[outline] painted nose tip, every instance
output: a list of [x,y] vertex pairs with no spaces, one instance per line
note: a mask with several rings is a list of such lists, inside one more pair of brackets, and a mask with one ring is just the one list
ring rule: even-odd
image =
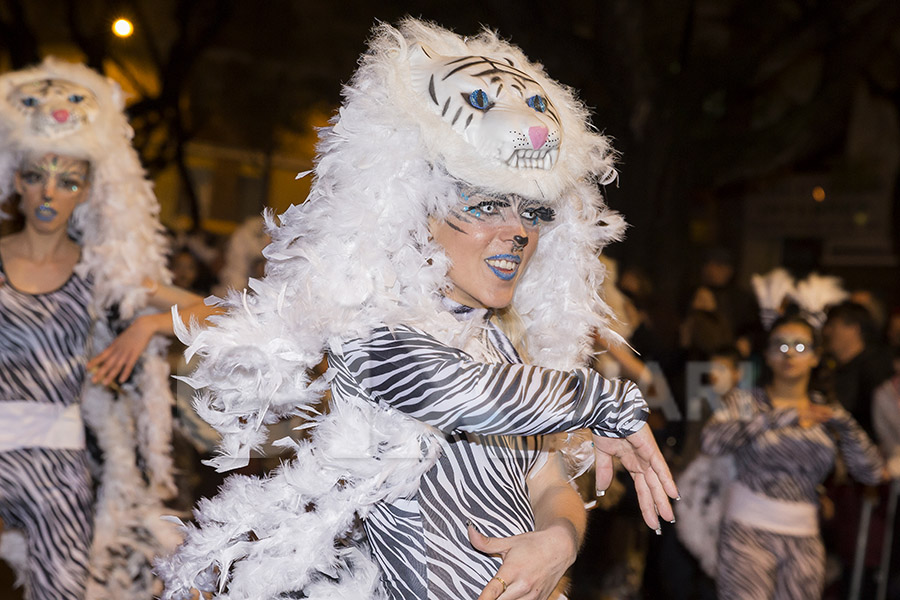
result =
[[62,123],[66,122],[69,116],[69,112],[64,109],[59,109],[52,112],[52,116],[57,122]]
[[533,126],[529,128],[529,136],[534,150],[543,146],[548,136],[548,128],[543,126]]

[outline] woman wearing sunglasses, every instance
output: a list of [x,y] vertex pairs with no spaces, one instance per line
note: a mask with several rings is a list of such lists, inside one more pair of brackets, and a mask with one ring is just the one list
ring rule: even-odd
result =
[[764,360],[772,373],[768,384],[749,393],[739,390],[728,396],[702,433],[703,452],[716,455],[732,453],[737,471],[730,493],[720,534],[717,574],[718,596],[722,599],[820,599],[824,589],[825,553],[818,523],[818,487],[834,467],[837,454],[841,454],[851,476],[863,483],[874,484],[881,480],[883,465],[877,450],[850,414],[810,388],[811,374],[820,361],[820,346],[816,329],[799,316],[781,318],[772,325]]

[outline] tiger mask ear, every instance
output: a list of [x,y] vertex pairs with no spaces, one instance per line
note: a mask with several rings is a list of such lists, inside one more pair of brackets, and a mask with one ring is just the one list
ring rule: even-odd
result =
[[411,81],[414,89],[417,93],[424,95],[428,94],[429,81],[432,75],[435,64],[439,55],[423,44],[417,43],[413,45],[409,54],[409,60]]

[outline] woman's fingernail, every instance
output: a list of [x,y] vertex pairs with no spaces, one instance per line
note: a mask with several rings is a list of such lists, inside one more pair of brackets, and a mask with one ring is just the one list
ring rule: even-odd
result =
[[597,489],[596,494],[599,497],[601,497],[605,496],[606,492],[606,490],[598,490]]
[[680,501],[681,499],[680,493],[675,499],[676,501]]
[[675,524],[676,523],[676,519],[671,519],[673,520],[669,521],[671,524]]
[[658,527],[655,531],[656,535],[661,535],[661,527]]

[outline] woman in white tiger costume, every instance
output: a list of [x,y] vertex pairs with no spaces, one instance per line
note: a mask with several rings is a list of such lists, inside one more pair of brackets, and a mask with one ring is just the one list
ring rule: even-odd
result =
[[[175,545],[178,533],[160,521],[162,499],[174,491],[169,450],[171,400],[160,334],[173,331],[169,307],[180,302],[189,314],[207,312],[198,297],[169,286],[157,204],[134,152],[118,86],[84,66],[47,59],[41,66],[0,76],[0,200],[16,196],[24,228],[0,238],[0,517],[3,526],[0,554],[15,566],[27,599],[151,599],[157,586],[150,569],[153,555]],[[85,424],[96,439],[103,461],[96,497],[85,435]]]
[[[159,565],[170,598],[188,598],[195,587],[219,598],[381,598],[404,599],[547,598],[577,551],[585,511],[563,472],[564,459],[576,471],[592,454],[590,437],[566,434],[589,428],[596,445],[600,490],[610,481],[612,455],[620,456],[633,475],[648,525],[673,517],[668,497],[678,493],[646,424],[647,406],[633,383],[606,381],[586,367],[592,331],[604,331],[608,310],[595,291],[603,273],[596,253],[623,230],[622,218],[605,208],[596,182],[614,177],[608,141],[592,129],[582,104],[519,51],[487,31],[470,39],[413,19],[397,28],[379,25],[331,127],[322,131],[312,190],[306,202],[269,221],[266,276],[226,301],[231,310],[217,328],[193,334],[189,351],[203,356],[190,381],[204,390],[195,403],[201,415],[223,434],[222,455],[212,463],[224,471],[246,463],[249,450],[265,440],[263,425],[286,415],[307,414],[315,425],[310,440],[280,442],[296,450],[296,459],[265,480],[230,477],[217,497],[199,506],[183,547]],[[308,374],[327,350],[330,367],[323,381],[310,381]],[[324,416],[315,408],[326,385],[333,396]],[[355,537],[353,525],[363,518],[366,540]]]
[[737,478],[730,486],[718,544],[716,584],[720,600],[817,600],[822,597],[825,579],[825,551],[819,531],[817,488],[831,472],[839,452],[853,478],[872,486],[880,482],[884,465],[876,448],[853,417],[838,404],[827,403],[822,395],[809,390],[810,377],[821,353],[817,330],[800,316],[781,318],[772,325],[765,357],[773,376],[768,386],[750,391],[737,390],[725,398],[723,408],[715,413],[702,432],[702,452],[713,455],[733,454]]

